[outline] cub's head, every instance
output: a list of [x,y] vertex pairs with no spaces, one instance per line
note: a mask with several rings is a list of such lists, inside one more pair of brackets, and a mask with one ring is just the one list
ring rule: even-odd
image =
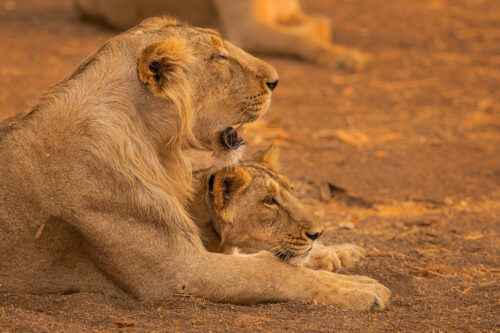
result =
[[251,160],[219,171],[207,178],[208,195],[207,199],[213,215],[214,227],[224,243],[241,248],[250,248],[254,250],[267,250],[285,260],[306,254],[311,248],[313,243],[323,232],[323,225],[316,216],[303,205],[293,193],[288,180],[276,172],[277,149],[271,146],[268,150],[256,153]]
[[130,30],[127,34],[146,40],[145,46],[141,48],[138,61],[138,77],[153,95],[177,106],[188,130],[192,130],[196,138],[204,147],[214,151],[219,151],[236,149],[244,142],[231,128],[254,121],[267,111],[271,101],[272,92],[278,82],[277,72],[272,66],[263,61],[252,56],[224,39],[215,30],[192,27],[170,19],[160,18],[153,18]]

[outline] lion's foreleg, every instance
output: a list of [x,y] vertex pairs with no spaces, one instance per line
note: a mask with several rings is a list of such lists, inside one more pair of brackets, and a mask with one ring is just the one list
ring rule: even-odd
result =
[[389,290],[374,280],[366,277],[358,276],[348,276],[322,271],[315,271],[300,267],[294,267],[278,261],[274,258],[261,258],[210,253],[205,253],[190,260],[193,269],[190,274],[183,279],[181,293],[190,295],[201,296],[216,301],[248,304],[266,302],[293,301],[313,301],[322,302],[350,309],[368,309],[375,305],[385,308],[388,304],[390,295]]
[[202,246],[181,233],[176,233],[158,224],[152,224],[118,215],[99,213],[79,212],[79,220],[74,220],[73,224],[80,234],[86,239],[85,246],[90,259],[98,269],[121,290],[139,299],[150,300],[164,299],[176,294],[199,296],[215,301],[222,301],[236,303],[253,303],[287,301],[316,301],[351,309],[368,309],[377,304],[382,308],[388,306],[390,293],[388,289],[373,279],[359,276],[348,276],[287,265],[273,258],[264,257],[260,258],[219,254],[207,252]]

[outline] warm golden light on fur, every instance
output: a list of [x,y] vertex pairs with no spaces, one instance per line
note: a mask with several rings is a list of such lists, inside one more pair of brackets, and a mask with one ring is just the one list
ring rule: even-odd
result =
[[[353,309],[368,309],[375,305],[383,308],[388,306],[390,291],[376,281],[365,277],[347,276],[286,265],[271,258],[250,258],[211,253],[204,248],[197,227],[185,209],[192,191],[191,167],[184,151],[197,141],[220,158],[235,153],[220,148],[219,135],[226,127],[255,120],[268,108],[272,93],[267,83],[278,80],[276,70],[265,62],[252,56],[223,39],[221,51],[212,31],[179,24],[164,18],[154,18],[108,41],[69,76],[50,90],[28,114],[0,125],[0,226],[3,240],[0,244],[0,281],[4,292],[57,293],[85,291],[103,293],[142,300],[164,300],[175,294],[194,295],[215,301],[250,303],[281,301],[317,301]],[[241,105],[245,98],[260,94],[265,103],[250,118]]]

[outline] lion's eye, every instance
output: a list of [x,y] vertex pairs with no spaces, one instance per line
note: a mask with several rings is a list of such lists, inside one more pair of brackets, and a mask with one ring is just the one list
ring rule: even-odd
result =
[[264,204],[269,205],[278,205],[278,203],[274,197],[270,196],[266,196],[263,200]]
[[226,60],[228,59],[227,56],[224,55],[220,53],[216,53],[211,57],[218,60]]

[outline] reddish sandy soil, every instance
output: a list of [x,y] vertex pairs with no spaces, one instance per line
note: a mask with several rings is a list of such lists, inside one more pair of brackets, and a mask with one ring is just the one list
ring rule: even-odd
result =
[[[352,272],[376,278],[393,291],[393,302],[389,310],[365,312],[344,311],[327,306],[298,303],[240,306],[213,303],[198,299],[175,298],[155,303],[142,303],[83,293],[44,296],[11,294],[0,291],[0,332],[57,331],[277,331],[357,331],[430,331],[434,332],[471,331],[500,331],[499,236],[500,190],[500,2],[493,0],[430,0],[412,1],[390,0],[307,0],[307,11],[323,13],[333,18],[336,42],[360,49],[372,55],[372,62],[365,71],[358,73],[331,71],[290,59],[265,57],[280,71],[280,81],[271,110],[264,120],[248,131],[246,137],[250,150],[274,142],[282,148],[282,171],[296,181],[298,193],[323,219],[327,228],[323,241],[327,243],[353,242],[365,246],[369,255],[367,265]],[[27,110],[43,91],[56,83],[113,34],[109,30],[79,21],[68,0],[0,0],[0,119]],[[368,205],[336,193],[331,200],[328,183],[341,187],[354,197],[364,199]],[[353,222],[354,230],[339,227],[344,222]]]

